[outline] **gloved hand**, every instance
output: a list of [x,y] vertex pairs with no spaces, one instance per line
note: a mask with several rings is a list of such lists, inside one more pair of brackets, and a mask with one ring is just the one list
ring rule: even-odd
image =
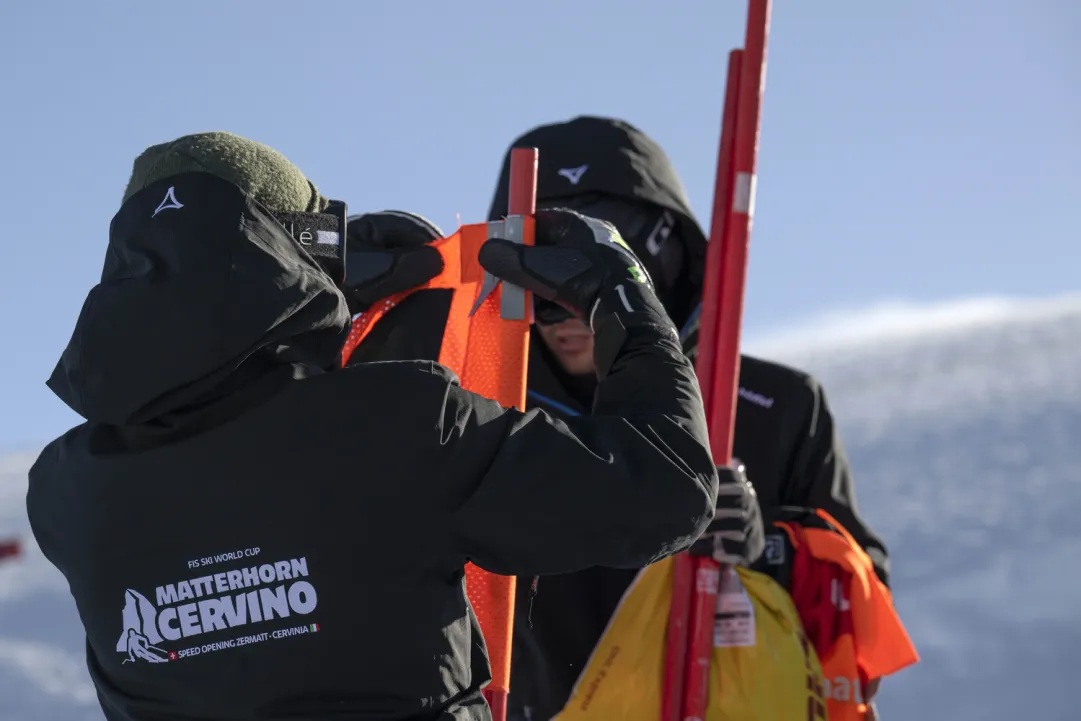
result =
[[718,466],[719,485],[715,518],[705,533],[691,549],[693,555],[710,555],[721,564],[730,565],[750,566],[761,556],[765,547],[765,531],[761,509],[753,486],[746,477],[745,466],[735,458],[731,466]]
[[402,211],[387,210],[349,217],[344,291],[351,313],[356,314],[368,309],[375,302],[422,284],[439,275],[443,269],[443,261],[438,251],[429,245],[444,236],[437,226],[418,215]]
[[539,297],[557,303],[584,320],[598,333],[598,322],[607,315],[617,314],[625,327],[639,322],[672,324],[654,293],[653,283],[644,267],[611,224],[565,209],[547,209],[536,211],[535,246],[529,247],[507,240],[491,238],[482,246],[479,256],[480,265],[496,277],[529,290]]

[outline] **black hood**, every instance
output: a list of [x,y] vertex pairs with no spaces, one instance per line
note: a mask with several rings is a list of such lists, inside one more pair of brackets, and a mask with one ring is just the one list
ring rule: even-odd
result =
[[138,425],[198,404],[227,382],[247,360],[258,358],[261,365],[301,364],[327,370],[337,365],[350,322],[346,302],[334,283],[269,210],[229,182],[207,173],[184,173],[153,184],[130,198],[113,218],[101,281],[88,294],[71,339],[47,384],[60,399],[89,421],[112,425]]
[[489,211],[489,220],[499,219],[507,214],[510,149],[533,147],[539,149],[538,203],[595,194],[649,203],[669,211],[677,216],[688,257],[681,282],[687,285],[687,296],[693,298],[692,303],[681,303],[683,309],[669,308],[677,325],[682,325],[700,297],[704,270],[707,239],[692,212],[683,186],[668,156],[656,142],[627,122],[611,118],[580,116],[568,121],[538,126],[513,141],[505,154],[499,179]]

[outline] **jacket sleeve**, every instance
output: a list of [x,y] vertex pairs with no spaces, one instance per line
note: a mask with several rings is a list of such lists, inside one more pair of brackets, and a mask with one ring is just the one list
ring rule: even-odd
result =
[[853,476],[823,388],[814,378],[807,376],[806,381],[810,399],[790,470],[789,491],[784,499],[786,504],[822,509],[834,517],[854,538],[869,555],[880,579],[888,586],[889,565],[887,549],[881,538],[874,533],[858,512]]
[[682,354],[674,336],[651,324],[629,327],[607,375],[599,382],[593,415],[561,421],[536,408],[527,412],[505,408],[451,384],[447,389],[443,423],[448,469],[462,468],[483,457],[485,467],[476,469],[476,482],[453,511],[451,537],[458,553],[482,568],[503,575],[536,575],[572,572],[594,566],[630,568],[643,566],[691,546],[713,517],[718,479],[709,448],[701,396],[691,365]]

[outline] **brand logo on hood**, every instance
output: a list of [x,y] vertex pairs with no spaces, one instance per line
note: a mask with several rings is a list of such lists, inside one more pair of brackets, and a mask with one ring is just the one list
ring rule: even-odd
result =
[[658,255],[675,227],[675,218],[669,211],[665,210],[657,222],[647,238],[645,244],[648,251],[652,256]]
[[[315,587],[308,579],[307,559],[303,557],[224,571],[160,586],[155,589],[154,600],[131,588],[125,589],[121,631],[115,650],[127,656],[121,663],[136,662],[163,663],[203,654],[320,631],[320,626],[307,620],[301,625],[282,627],[281,623],[266,631],[255,629],[243,635],[221,638],[222,632],[253,626],[263,627],[270,622],[295,616],[310,616],[317,609],[318,597]],[[257,555],[260,549],[249,549],[190,562],[190,568]],[[199,637],[212,634],[216,640],[200,643]]]
[[573,185],[577,185],[581,178],[588,169],[588,164],[573,168],[565,168],[558,170],[558,175],[565,177]]
[[169,209],[179,209],[185,206],[176,199],[174,186],[170,186],[167,191],[165,196],[152,214],[152,218],[156,216],[161,211]]

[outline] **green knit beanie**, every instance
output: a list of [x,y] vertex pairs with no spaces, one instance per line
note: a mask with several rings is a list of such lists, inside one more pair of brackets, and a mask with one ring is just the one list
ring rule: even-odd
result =
[[168,177],[187,172],[199,171],[211,173],[236,185],[272,211],[285,212],[317,212],[325,209],[328,201],[318,193],[316,186],[295,166],[277,151],[265,145],[227,132],[208,132],[184,136],[174,141],[150,147],[136,158],[123,201],[149,185]]

